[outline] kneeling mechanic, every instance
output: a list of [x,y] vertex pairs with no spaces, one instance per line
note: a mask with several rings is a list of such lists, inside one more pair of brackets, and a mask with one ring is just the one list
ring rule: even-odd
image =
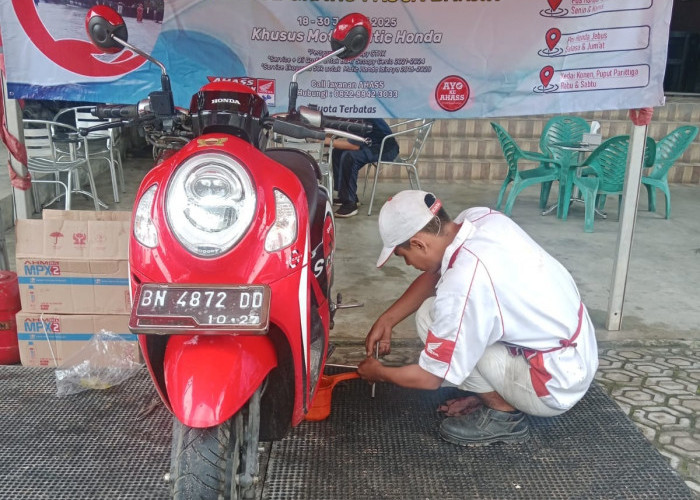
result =
[[[400,298],[377,319],[367,335],[365,345],[368,357],[357,367],[361,377],[370,382],[388,382],[409,388],[436,389],[442,386],[454,386],[477,395],[483,404],[473,413],[445,418],[440,424],[440,436],[447,441],[461,445],[480,445],[498,442],[524,442],[530,437],[527,415],[542,417],[556,416],[570,409],[583,397],[592,381],[598,365],[597,345],[593,326],[575,283],[568,271],[504,214],[484,207],[466,209],[452,221],[439,200],[432,193],[410,190],[398,193],[385,203],[379,215],[379,230],[384,246],[377,264],[380,268],[392,254],[404,259],[405,263],[422,271]],[[393,327],[415,312],[417,330],[425,345],[418,363],[399,367],[386,367],[371,356],[379,342],[379,355],[389,354]]]

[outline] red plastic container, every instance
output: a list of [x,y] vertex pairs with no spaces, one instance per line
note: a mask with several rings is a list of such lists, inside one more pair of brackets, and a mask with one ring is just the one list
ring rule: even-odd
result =
[[15,315],[20,311],[21,307],[17,274],[11,271],[0,271],[0,364],[15,364],[20,362],[20,359]]

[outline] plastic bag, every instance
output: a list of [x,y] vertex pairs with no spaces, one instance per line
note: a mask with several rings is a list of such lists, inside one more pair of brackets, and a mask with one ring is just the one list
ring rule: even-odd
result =
[[64,396],[92,389],[106,389],[119,384],[136,374],[143,365],[137,362],[138,350],[133,348],[133,342],[126,341],[123,337],[112,332],[101,330],[82,348],[66,361],[66,367],[55,371],[57,390],[57,396]]

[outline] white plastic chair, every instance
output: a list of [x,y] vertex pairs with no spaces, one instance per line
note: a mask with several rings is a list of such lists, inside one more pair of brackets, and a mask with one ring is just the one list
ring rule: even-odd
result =
[[[32,177],[32,181],[36,211],[40,212],[41,208],[38,204],[39,198],[35,184],[40,183],[56,184],[56,196],[44,205],[50,205],[65,195],[65,210],[71,210],[71,197],[72,193],[78,193],[91,197],[94,202],[95,210],[100,210],[100,205],[107,208],[98,198],[89,157],[89,147],[85,138],[80,136],[76,128],[62,123],[47,120],[23,119],[24,142],[27,152],[27,167]],[[78,172],[81,168],[85,169],[89,182],[90,192],[81,189]],[[63,148],[57,148],[55,143],[61,139]],[[61,178],[61,174],[65,174],[65,181]],[[74,148],[69,148],[69,144],[73,144]],[[65,192],[60,192],[60,186]]]
[[[118,144],[119,135],[117,127],[108,129],[90,132],[87,137],[90,147],[90,157],[105,159],[109,165],[112,185],[114,202],[120,202],[119,191],[125,192],[125,184],[121,156]],[[87,128],[111,121],[93,116],[90,111],[93,106],[80,106],[60,110],[53,119],[60,122],[67,120],[77,128]]]
[[[384,137],[380,148],[379,161],[367,165],[363,195],[364,200],[370,168],[374,167],[375,171],[374,179],[369,207],[367,215],[371,215],[379,175],[382,168],[386,166],[396,165],[405,167],[408,174],[411,189],[420,189],[420,183],[416,165],[418,161],[426,140],[435,120],[419,119],[408,120],[392,125],[391,129],[396,131]],[[398,142],[398,138],[405,135],[415,135],[412,147],[408,155],[400,155],[391,161],[381,160],[383,153],[385,141],[391,138],[395,138]],[[398,130],[406,126],[410,127],[403,130]]]

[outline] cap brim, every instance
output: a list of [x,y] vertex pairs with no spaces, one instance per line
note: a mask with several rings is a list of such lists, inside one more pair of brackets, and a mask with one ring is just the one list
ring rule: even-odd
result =
[[384,247],[382,250],[378,259],[376,267],[379,268],[383,266],[386,262],[392,255],[394,251],[395,247],[396,246],[391,246],[393,247]]

